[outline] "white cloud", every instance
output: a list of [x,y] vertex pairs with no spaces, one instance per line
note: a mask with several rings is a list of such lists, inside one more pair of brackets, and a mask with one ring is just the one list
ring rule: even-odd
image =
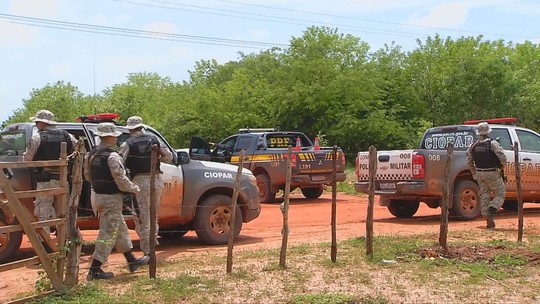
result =
[[56,77],[62,77],[68,75],[72,72],[72,64],[65,62],[61,63],[55,63],[50,65],[49,70],[51,76]]
[[263,29],[259,29],[261,30],[253,30],[249,32],[249,35],[252,39],[263,40],[267,39],[269,36],[269,30]]
[[407,23],[412,25],[428,27],[453,28],[459,27],[461,25],[466,22],[469,11],[469,7],[463,3],[453,2],[451,3],[446,3],[433,8],[426,14],[421,15],[419,14],[412,15]]
[[154,23],[149,23],[144,26],[143,30],[153,32],[165,33],[169,33],[172,34],[177,33],[177,28],[173,23],[167,22],[152,22]]
[[55,16],[59,11],[61,7],[61,0],[49,0],[45,1],[41,0],[13,0],[9,9],[10,13],[17,15],[36,17],[46,18]]
[[33,43],[39,34],[39,29],[33,26],[14,23],[8,21],[4,21],[0,20],[0,45],[29,45]]

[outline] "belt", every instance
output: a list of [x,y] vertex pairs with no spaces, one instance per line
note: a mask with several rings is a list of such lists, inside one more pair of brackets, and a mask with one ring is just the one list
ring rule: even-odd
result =
[[500,169],[498,168],[477,168],[476,171],[480,172],[484,172],[497,171]]

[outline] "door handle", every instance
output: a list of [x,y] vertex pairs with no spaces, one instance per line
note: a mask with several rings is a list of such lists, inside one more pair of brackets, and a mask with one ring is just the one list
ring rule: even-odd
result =
[[533,159],[526,157],[528,158],[523,158],[523,161],[530,161]]

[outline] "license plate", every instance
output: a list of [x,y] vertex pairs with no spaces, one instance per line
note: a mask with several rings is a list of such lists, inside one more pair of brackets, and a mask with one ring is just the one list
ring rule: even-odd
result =
[[380,183],[379,186],[381,190],[391,190],[396,189],[396,184],[391,182],[389,183]]
[[326,177],[323,175],[315,175],[313,176],[312,177],[312,181],[322,181],[326,180]]

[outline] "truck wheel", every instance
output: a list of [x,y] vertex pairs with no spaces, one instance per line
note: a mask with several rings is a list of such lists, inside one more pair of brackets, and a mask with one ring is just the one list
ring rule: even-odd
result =
[[[19,249],[22,242],[22,235],[23,235],[22,231],[15,231],[17,232],[1,233],[0,236],[0,263],[2,263],[14,255],[17,250]],[[5,226],[18,223],[15,217],[7,217],[4,213],[0,211],[0,226]]]
[[319,198],[322,194],[324,190],[323,186],[321,185],[317,186],[319,187],[313,188],[301,188],[301,191],[304,196],[309,199],[314,199]]
[[481,212],[481,203],[478,195],[479,189],[478,185],[474,182],[469,180],[462,180],[457,183],[454,194],[453,207],[449,211],[450,215],[454,217],[459,220],[472,220],[479,216]]
[[256,175],[256,179],[261,203],[273,203],[275,199],[276,193],[273,193],[272,190],[271,181],[269,176],[265,173],[261,173]]
[[[231,230],[230,223],[232,213],[230,207],[231,197],[224,195],[213,195],[204,199],[198,206],[193,224],[198,238],[204,243],[211,245],[222,245],[228,243],[229,235]],[[242,214],[239,206],[237,206],[235,216],[235,222],[234,237],[236,238],[239,234],[242,227]]]
[[401,200],[392,200],[388,206],[387,207],[390,213],[396,217],[399,218],[411,218],[418,211],[420,202],[419,201]]

